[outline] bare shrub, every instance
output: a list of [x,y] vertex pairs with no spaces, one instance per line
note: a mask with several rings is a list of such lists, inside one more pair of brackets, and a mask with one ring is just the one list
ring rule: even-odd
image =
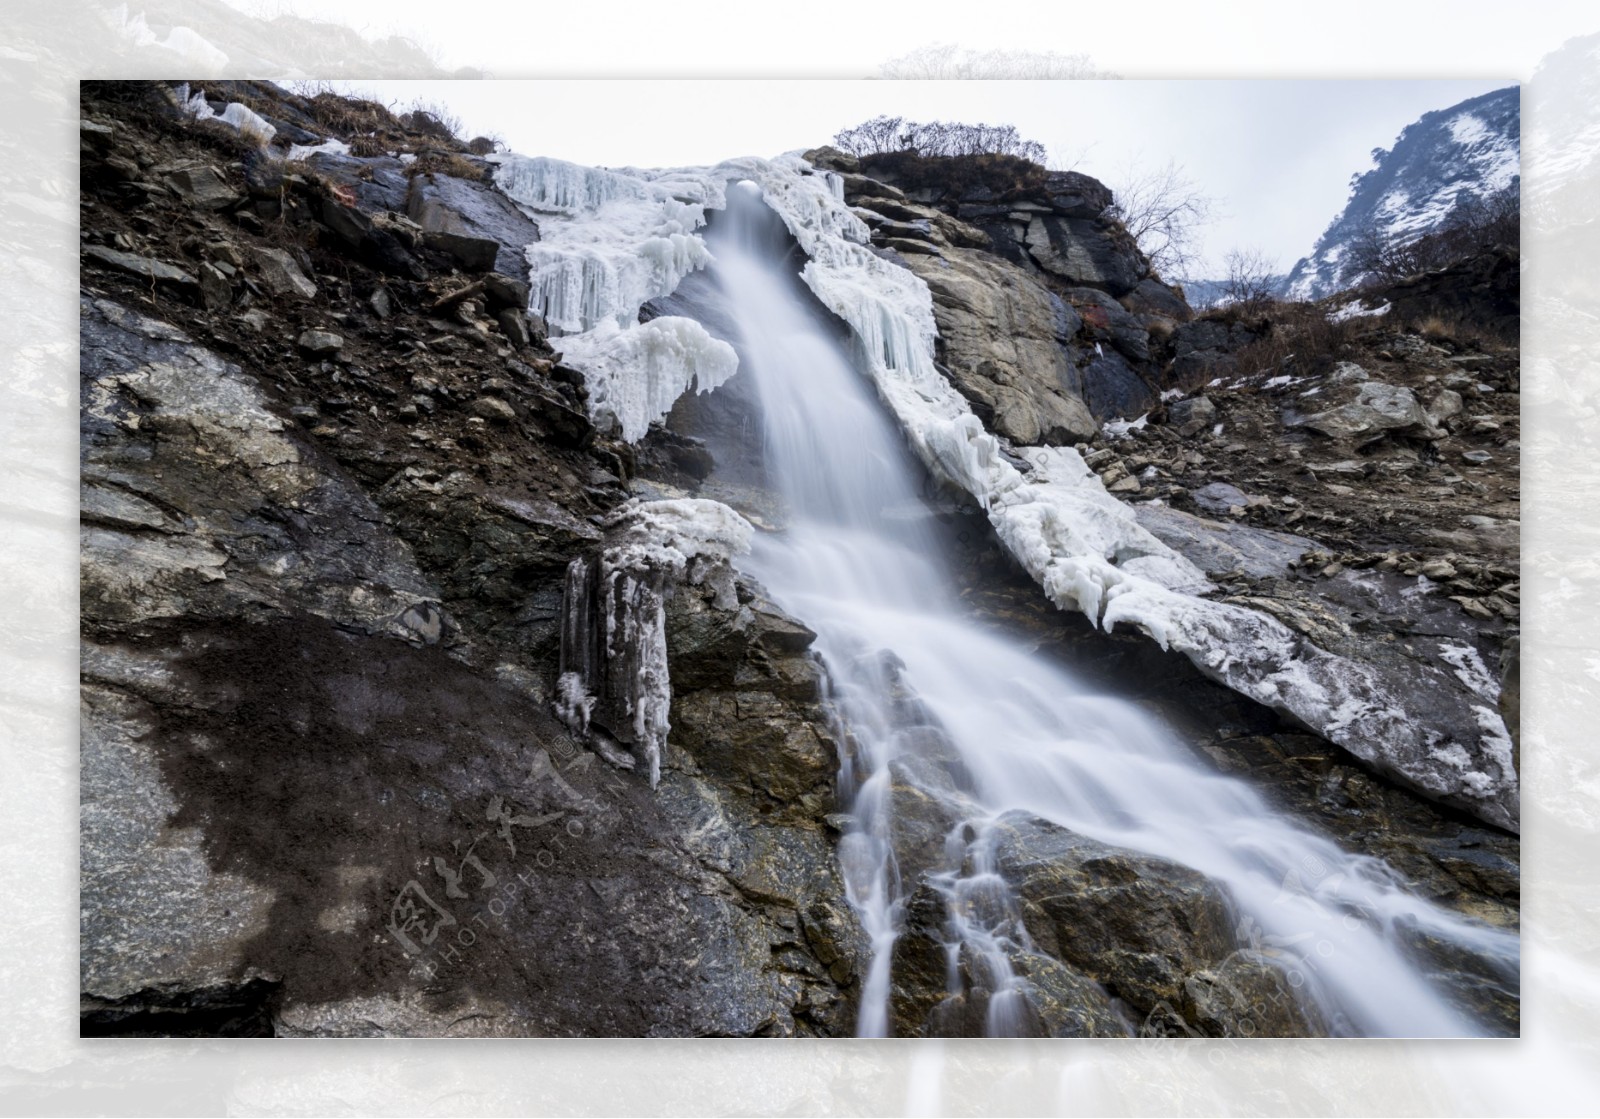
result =
[[1097,69],[1087,54],[997,49],[979,51],[949,43],[933,43],[915,49],[880,65],[880,75],[886,79],[963,80],[1019,79],[1032,80],[1074,80],[1115,78],[1119,75]]
[[1225,300],[1249,312],[1257,312],[1273,301],[1276,293],[1276,261],[1266,256],[1260,249],[1232,249],[1224,257],[1226,273],[1223,292]]
[[922,158],[994,155],[1011,157],[1042,165],[1048,156],[1043,145],[1022,137],[1014,126],[935,121],[927,122],[908,121],[900,117],[880,116],[834,134],[833,146],[858,157],[896,153],[909,153]]
[[1149,167],[1130,164],[1112,185],[1114,200],[1111,213],[1121,221],[1158,274],[1175,278],[1184,276],[1195,259],[1199,229],[1213,218],[1214,204],[1173,160],[1160,167]]
[[1495,247],[1520,249],[1521,183],[1516,181],[1492,194],[1461,196],[1439,227],[1416,237],[1392,236],[1373,223],[1359,231],[1351,243],[1341,275],[1349,282],[1384,285],[1426,271],[1439,269]]
[[1354,339],[1363,325],[1360,320],[1331,321],[1323,308],[1311,303],[1268,302],[1264,304],[1232,304],[1207,313],[1206,317],[1231,322],[1244,322],[1258,337],[1233,355],[1238,372],[1248,374],[1293,370],[1301,375],[1324,371],[1337,362],[1350,356]]

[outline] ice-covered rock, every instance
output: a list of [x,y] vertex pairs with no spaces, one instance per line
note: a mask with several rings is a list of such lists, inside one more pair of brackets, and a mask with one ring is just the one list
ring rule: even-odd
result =
[[[1518,778],[1503,728],[1430,717],[1460,707],[1468,696],[1429,689],[1429,718],[1418,716],[1413,687],[1357,661],[1321,649],[1274,618],[1243,606],[1200,598],[1210,585],[1195,567],[1139,526],[1130,509],[1110,495],[1074,450],[1063,448],[1027,448],[1027,474],[1015,467],[1008,443],[986,431],[965,400],[934,367],[932,297],[925,283],[863,249],[864,227],[837,197],[832,175],[814,174],[792,155],[750,169],[767,199],[811,258],[801,277],[853,329],[864,368],[905,431],[910,445],[935,476],[970,494],[986,510],[998,536],[1059,607],[1078,610],[1106,629],[1123,622],[1140,626],[1164,647],[1181,651],[1207,675],[1312,727],[1368,764],[1433,798],[1465,808],[1502,827],[1518,827]],[[1461,766],[1440,764],[1439,750],[1460,749]]]
[[651,422],[665,416],[678,398],[691,389],[706,393],[723,383],[737,371],[737,358],[732,346],[711,336],[697,321],[681,317],[662,317],[624,330],[609,320],[593,330],[559,340],[564,360],[583,372],[590,394],[589,407],[594,416],[614,418],[625,440],[636,441],[644,435]]
[[563,607],[558,713],[575,733],[587,735],[593,723],[636,749],[647,764],[652,788],[659,782],[662,752],[669,732],[672,695],[667,656],[666,601],[678,585],[709,586],[720,606],[736,608],[730,559],[748,550],[754,528],[728,506],[709,500],[683,499],[649,502],[631,501],[607,518],[607,540],[597,556],[577,557],[568,568]]
[[[637,293],[677,282],[680,262],[699,258],[705,248],[690,249],[626,293],[606,277],[642,274],[620,258],[626,242],[640,258],[657,251],[649,237],[694,236],[706,208],[722,206],[728,181],[749,180],[781,218],[808,258],[800,276],[820,301],[851,327],[859,362],[903,430],[912,449],[935,477],[969,495],[985,510],[1000,540],[1061,608],[1084,612],[1096,625],[1137,624],[1165,648],[1177,649],[1214,679],[1313,728],[1379,770],[1433,797],[1513,829],[1517,821],[1517,777],[1504,733],[1470,719],[1419,718],[1410,689],[1371,666],[1320,648],[1276,619],[1249,607],[1206,599],[1210,584],[1194,565],[1149,533],[1070,448],[1026,448],[1022,459],[1007,440],[990,432],[933,360],[936,328],[930,287],[913,272],[872,251],[868,226],[845,204],[842,179],[792,153],[769,160],[746,157],[709,168],[656,172],[601,172],[543,161],[513,161],[501,166],[501,184],[525,205],[544,214],[575,215],[551,243],[571,246],[579,258],[592,245],[612,270],[570,288],[591,313],[625,311],[605,346],[635,346],[631,336],[651,326],[689,348],[675,327],[629,324]],[[676,350],[648,362],[607,360],[613,351],[578,341],[575,360],[627,432],[637,433],[693,383]],[[627,564],[611,564],[605,609],[630,614],[628,656],[649,664],[661,615],[662,578],[621,575]],[[647,671],[629,672],[631,733],[648,756],[665,738],[664,684]],[[562,274],[571,258],[552,255],[548,275]],[[1467,698],[1429,692],[1433,708]],[[530,249],[535,290],[545,274]],[[607,214],[618,214],[616,229],[603,230]],[[1460,766],[1439,763],[1445,757],[1465,759]],[[717,365],[711,380],[732,369]]]

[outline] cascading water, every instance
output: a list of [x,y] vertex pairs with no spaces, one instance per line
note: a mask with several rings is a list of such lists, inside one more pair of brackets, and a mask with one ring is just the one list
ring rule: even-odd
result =
[[959,787],[926,786],[957,822],[947,837],[948,867],[930,876],[948,902],[948,933],[988,988],[987,1032],[1009,1034],[1021,1028],[1021,983],[1013,972],[1010,953],[1031,946],[992,853],[999,830],[1025,813],[1098,841],[1185,864],[1224,886],[1245,921],[1274,952],[1302,999],[1336,1033],[1372,1036],[1463,1036],[1481,1032],[1429,986],[1400,945],[1397,928],[1404,921],[1516,974],[1516,935],[1479,925],[1411,896],[1384,863],[1351,854],[1279,816],[1247,785],[1207,769],[1163,726],[1126,701],[1108,696],[964,619],[937,558],[942,553],[938,524],[918,498],[919,476],[895,427],[840,345],[796,290],[782,225],[751,183],[730,187],[727,210],[710,227],[719,316],[738,326],[741,367],[752,377],[763,405],[767,474],[790,508],[786,530],[759,539],[747,565],[781,604],[813,628],[833,682],[832,703],[849,745],[841,764],[851,823],[841,842],[839,861],[874,948],[858,1021],[861,1035],[883,1035],[889,1030],[890,965],[905,898],[894,844],[896,779],[929,759],[964,775]]

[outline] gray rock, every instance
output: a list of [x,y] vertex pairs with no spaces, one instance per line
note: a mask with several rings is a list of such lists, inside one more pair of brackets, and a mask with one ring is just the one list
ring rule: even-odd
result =
[[469,406],[469,410],[472,414],[495,422],[508,423],[516,420],[516,412],[506,401],[490,396],[482,396],[474,399]]
[[1049,215],[1033,215],[1022,239],[1029,257],[1041,268],[1071,285],[1100,287],[1114,296],[1126,295],[1145,277],[1147,269],[1131,240],[1121,241],[1110,235],[1107,226],[1098,219]]
[[1467,462],[1476,465],[1483,465],[1493,461],[1493,455],[1489,452],[1481,450],[1473,450],[1462,453],[1461,458]]
[[932,292],[942,362],[955,385],[993,429],[1019,445],[1068,443],[1093,437],[1098,428],[1085,403],[1067,388],[1070,370],[1058,340],[1059,308],[1042,286],[1020,270],[988,254],[953,247],[945,249],[942,261],[927,257],[906,257],[907,267],[925,281]]
[[1171,288],[1157,279],[1147,277],[1139,282],[1133,290],[1122,296],[1119,302],[1131,313],[1137,315],[1157,315],[1179,323],[1191,320],[1194,313],[1183,298]]
[[484,289],[491,309],[509,309],[524,313],[529,307],[531,299],[530,285],[525,280],[507,276],[497,272],[490,272],[484,278]]
[[1303,554],[1316,548],[1315,541],[1290,534],[1254,528],[1235,521],[1213,521],[1164,506],[1144,504],[1134,506],[1134,513],[1140,525],[1209,574],[1239,570],[1255,576],[1283,577]]
[[1352,401],[1302,419],[1291,426],[1301,426],[1335,439],[1364,444],[1394,433],[1414,434],[1436,439],[1440,434],[1408,388],[1368,380],[1360,383],[1357,397]]
[[1353,362],[1344,361],[1336,364],[1325,379],[1326,383],[1332,385],[1354,384],[1369,380],[1370,376],[1364,368]]
[[1252,498],[1231,484],[1219,482],[1213,482],[1193,491],[1191,495],[1196,504],[1205,510],[1217,513],[1227,513],[1236,508],[1245,508],[1251,504]]
[[506,338],[517,348],[527,347],[531,340],[525,312],[508,307],[501,310],[496,316],[496,320]]
[[392,316],[394,312],[394,305],[392,297],[386,287],[380,286],[375,288],[368,300],[368,305],[379,319],[386,319]]
[[1150,360],[1148,329],[1119,303],[1104,292],[1091,288],[1072,288],[1065,295],[1082,320],[1083,329],[1091,340],[1107,341],[1132,361],[1141,363]]
[[199,165],[176,168],[166,173],[162,181],[176,195],[190,205],[202,210],[218,210],[230,207],[241,201],[243,196],[229,187],[214,167]]
[[219,267],[210,263],[202,263],[199,267],[199,285],[202,302],[207,309],[217,310],[228,306],[232,300],[232,286],[228,278]]
[[1177,401],[1167,405],[1168,424],[1176,429],[1181,436],[1191,437],[1212,426],[1216,421],[1217,411],[1212,401],[1206,395],[1189,399]]
[[340,335],[328,331],[309,329],[300,334],[296,342],[297,348],[307,355],[320,358],[334,356],[342,350],[345,341]]
[[315,298],[318,291],[317,285],[307,277],[293,257],[283,249],[261,248],[256,250],[255,259],[258,272],[265,287],[274,294],[289,295],[306,300]]
[[1085,362],[1069,376],[1068,384],[1082,395],[1092,414],[1099,421],[1136,416],[1151,409],[1159,398],[1157,393],[1120,352],[1108,347],[1092,347],[1078,357]]
[[151,257],[137,255],[97,245],[89,245],[84,248],[85,256],[98,263],[143,279],[171,285],[182,288],[194,288],[198,286],[196,278],[181,269]]
[[472,182],[442,174],[412,177],[405,206],[407,215],[425,232],[427,242],[456,258],[463,268],[473,271],[494,270],[519,281],[526,278],[525,246],[540,239],[537,224],[491,183]]
[[98,154],[102,154],[110,149],[115,136],[115,129],[111,125],[80,118],[80,141],[83,148]]
[[[1002,819],[995,851],[999,870],[1020,896],[1023,921],[1037,948],[1089,979],[1112,986],[1144,1020],[1159,1012],[1177,1016],[1191,1032],[1213,1036],[1317,1036],[1327,1029],[1295,998],[1286,976],[1260,955],[1241,957],[1230,900],[1222,889],[1191,869],[1153,857],[1104,845],[1019,813]],[[1231,1003],[1209,997],[1214,984],[1203,977],[1222,968],[1249,972],[1269,998]]]
[[1458,392],[1447,388],[1439,391],[1428,405],[1426,410],[1430,420],[1436,425],[1442,425],[1444,421],[1461,414],[1464,408],[1463,399]]

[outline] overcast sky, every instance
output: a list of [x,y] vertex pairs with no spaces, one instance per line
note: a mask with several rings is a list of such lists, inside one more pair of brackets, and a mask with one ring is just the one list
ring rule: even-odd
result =
[[769,156],[823,144],[838,130],[882,113],[913,118],[1009,123],[1048,147],[1053,166],[1070,166],[1115,185],[1129,167],[1175,160],[1215,203],[1219,216],[1204,230],[1202,275],[1215,275],[1223,254],[1232,247],[1260,248],[1286,271],[1345,204],[1350,176],[1369,167],[1372,148],[1391,146],[1400,129],[1424,113],[1509,84],[1505,80],[1066,81],[600,80],[472,82],[368,81],[347,86],[401,108],[419,100],[440,103],[461,118],[466,134],[497,134],[515,151],[597,165],[654,167],[709,163],[740,155]]

